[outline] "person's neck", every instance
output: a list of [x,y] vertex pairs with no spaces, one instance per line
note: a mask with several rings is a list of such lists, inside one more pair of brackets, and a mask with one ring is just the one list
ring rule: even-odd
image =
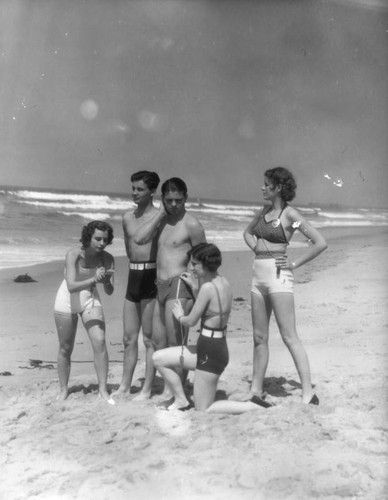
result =
[[167,214],[167,219],[170,224],[173,224],[183,219],[185,215],[186,211],[185,208],[183,211],[178,214]]
[[199,286],[201,287],[204,283],[211,282],[220,275],[218,273],[217,271],[213,272],[210,272],[208,273],[199,280]]
[[280,198],[276,198],[276,199],[272,201],[272,206],[271,210],[274,211],[281,210],[285,207],[286,203]]
[[153,208],[154,208],[153,202],[151,199],[150,201],[144,204],[138,204],[136,209],[135,210],[135,214],[140,217],[141,216],[148,212]]

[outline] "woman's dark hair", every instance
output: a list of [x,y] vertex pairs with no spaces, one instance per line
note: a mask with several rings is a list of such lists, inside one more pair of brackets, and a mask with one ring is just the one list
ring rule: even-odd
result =
[[108,231],[108,240],[107,245],[111,244],[113,240],[113,230],[112,226],[108,223],[104,222],[105,221],[94,220],[82,228],[81,237],[80,241],[83,247],[87,248],[90,244],[91,239],[96,229],[102,231]]
[[281,185],[281,195],[282,199],[286,202],[291,201],[295,198],[297,185],[293,175],[289,170],[283,167],[276,167],[271,169],[266,170],[264,174],[273,185],[274,187]]
[[188,257],[192,257],[202,263],[203,267],[204,267],[211,272],[215,272],[221,266],[222,262],[222,256],[220,251],[218,247],[213,244],[207,243],[200,243],[192,248],[188,253]]
[[187,187],[184,181],[178,177],[174,177],[169,179],[164,182],[161,188],[161,192],[163,196],[168,192],[177,192],[182,193],[185,197],[187,194]]
[[131,182],[139,181],[143,181],[150,190],[156,190],[160,182],[160,180],[159,176],[156,172],[152,172],[144,170],[137,172],[135,172],[131,177]]

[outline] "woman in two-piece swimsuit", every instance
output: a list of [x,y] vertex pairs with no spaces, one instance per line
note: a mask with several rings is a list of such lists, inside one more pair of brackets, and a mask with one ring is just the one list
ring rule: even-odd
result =
[[[193,405],[187,398],[184,392],[181,379],[175,368],[180,368],[186,370],[195,370],[194,389],[194,399],[195,409],[204,411],[212,404],[215,398],[218,380],[228,363],[229,357],[226,339],[226,332],[227,324],[231,310],[233,297],[231,286],[225,278],[219,275],[217,271],[222,261],[221,253],[215,245],[204,243],[200,243],[192,248],[188,254],[190,258],[189,268],[193,274],[182,273],[181,278],[191,289],[196,298],[195,303],[190,313],[186,316],[179,300],[174,304],[173,314],[183,327],[194,326],[201,319],[201,332],[196,346],[179,346],[159,350],[154,353],[153,360],[155,366],[171,389],[175,400],[167,409],[174,409],[185,410],[190,409]],[[198,286],[193,278],[198,279]]]
[[[270,202],[254,218],[244,232],[244,239],[255,255],[251,291],[251,298],[254,347],[253,370],[251,393],[257,400],[264,399],[264,380],[269,358],[268,343],[270,318],[273,310],[283,341],[292,355],[302,386],[302,403],[319,404],[319,399],[313,392],[308,357],[298,336],[296,328],[293,288],[294,283],[293,270],[312,260],[327,248],[326,239],[295,209],[287,204],[295,198],[296,183],[291,172],[281,166],[265,171],[262,190],[263,198]],[[292,261],[287,255],[286,251],[290,240],[297,229],[306,237],[310,244],[305,252]]]
[[60,286],[55,299],[54,314],[59,340],[58,365],[58,371],[60,390],[57,400],[65,400],[68,395],[68,385],[71,363],[71,356],[74,346],[79,314],[91,341],[94,353],[94,361],[99,387],[99,396],[110,404],[114,404],[113,399],[109,396],[107,388],[108,364],[108,355],[105,340],[105,324],[104,313],[96,285],[102,283],[105,293],[111,295],[114,290],[114,259],[112,255],[104,250],[113,241],[113,228],[108,224],[101,221],[93,221],[83,227],[81,237],[82,248],[74,248],[68,251],[65,264],[64,279]]

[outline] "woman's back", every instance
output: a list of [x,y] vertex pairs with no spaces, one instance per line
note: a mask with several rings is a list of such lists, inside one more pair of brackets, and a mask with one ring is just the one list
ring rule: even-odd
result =
[[206,291],[209,295],[209,303],[207,308],[202,315],[202,324],[209,328],[224,329],[227,325],[231,311],[233,298],[233,294],[232,289],[228,281],[223,276],[218,276],[210,282],[206,284]]

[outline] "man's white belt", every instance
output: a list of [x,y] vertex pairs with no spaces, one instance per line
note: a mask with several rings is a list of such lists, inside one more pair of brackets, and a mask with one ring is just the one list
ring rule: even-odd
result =
[[132,262],[129,264],[129,268],[133,270],[139,270],[152,269],[156,269],[156,262],[152,262],[138,263]]

